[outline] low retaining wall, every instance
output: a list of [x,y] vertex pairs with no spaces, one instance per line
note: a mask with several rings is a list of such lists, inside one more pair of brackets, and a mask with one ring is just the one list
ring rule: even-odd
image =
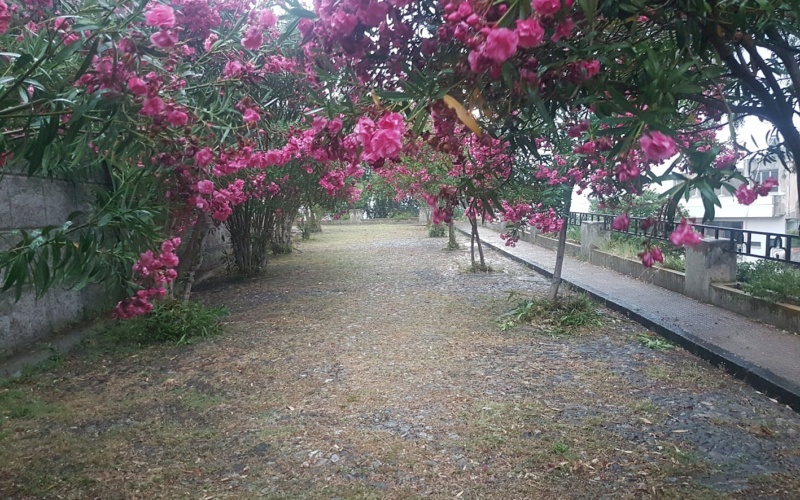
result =
[[[779,303],[773,303],[750,295],[733,287],[731,283],[710,283],[702,301],[709,303],[755,320],[793,332],[800,332],[800,307]],[[645,268],[640,261],[617,256],[590,246],[588,255],[586,255],[587,248],[582,249],[581,245],[567,242],[566,249],[567,255],[588,260],[591,264],[610,269],[626,276],[658,286],[680,294],[686,294],[686,273],[660,268]],[[520,240],[555,251],[558,243],[557,239],[544,236],[535,232],[521,232]],[[483,226],[496,231],[505,231],[504,224],[488,223]]]
[[711,285],[710,295],[712,304],[765,323],[796,333],[800,332],[800,307],[789,304],[770,302],[750,295],[736,288],[731,284],[715,284]]

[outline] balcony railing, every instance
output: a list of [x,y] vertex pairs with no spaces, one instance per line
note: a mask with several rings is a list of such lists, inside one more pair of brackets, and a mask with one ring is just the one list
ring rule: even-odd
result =
[[[713,238],[719,240],[728,240],[734,243],[737,255],[788,263],[800,267],[797,252],[800,247],[800,236],[787,234],[766,232],[699,224],[691,224],[697,232],[701,233],[704,238]],[[603,222],[603,230],[662,240],[668,240],[670,234],[676,227],[677,223],[662,221],[656,221],[645,231],[641,229],[642,223],[647,219],[636,217],[630,217],[630,223],[627,230],[621,231],[612,229],[612,225],[615,215],[579,212],[571,212],[569,218],[569,224],[578,226],[585,221],[592,221]]]

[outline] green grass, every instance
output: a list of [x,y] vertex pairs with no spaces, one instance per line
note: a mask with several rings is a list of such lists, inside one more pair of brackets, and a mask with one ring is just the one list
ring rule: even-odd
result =
[[58,406],[43,402],[37,399],[30,398],[25,392],[19,389],[6,389],[0,391],[0,418],[23,420],[34,419],[39,417],[57,412],[60,408]]
[[[618,256],[634,260],[640,260],[638,254],[643,251],[642,237],[628,236],[620,234],[612,234],[610,238],[599,250]],[[685,269],[685,251],[681,248],[676,248],[667,242],[655,242],[657,246],[661,249],[664,257],[664,262],[656,265],[658,267],[683,272]]]
[[599,305],[584,294],[576,294],[565,297],[561,297],[553,302],[543,298],[535,298],[522,300],[507,314],[507,318],[500,322],[500,330],[507,331],[520,324],[527,323],[534,324],[553,334],[564,334],[573,333],[584,327],[601,326],[605,323],[602,316],[598,309]]
[[151,314],[117,322],[109,327],[109,331],[104,333],[106,339],[123,345],[128,343],[143,344],[158,342],[174,343],[179,345],[192,343],[193,339],[202,338],[218,335],[222,330],[220,319],[227,314],[227,309],[219,307],[208,307],[197,302],[188,302],[173,300],[157,302]]
[[656,335],[647,333],[642,333],[637,336],[637,338],[641,344],[648,348],[656,350],[668,350],[676,348],[675,344]]
[[741,284],[742,290],[756,297],[773,302],[781,302],[800,305],[800,267],[767,260],[760,260],[754,263],[741,263],[738,268],[737,279]]

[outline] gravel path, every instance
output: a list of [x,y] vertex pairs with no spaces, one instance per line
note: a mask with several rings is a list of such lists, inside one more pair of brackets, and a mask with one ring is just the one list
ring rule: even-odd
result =
[[0,428],[0,461],[10,465],[0,473],[0,493],[5,497],[262,498],[796,498],[800,488],[800,417],[681,350],[653,351],[636,340],[643,328],[603,308],[604,325],[555,338],[528,324],[503,333],[497,323],[512,306],[508,294],[543,295],[548,283],[521,266],[489,252],[490,274],[469,273],[467,251],[445,252],[446,240],[429,238],[424,226],[398,225],[328,226],[294,254],[271,262],[266,276],[244,282],[220,282],[197,294],[200,300],[230,308],[226,335],[186,348],[159,347],[97,361],[78,357],[52,373],[22,384],[26,395],[63,410],[27,420],[6,419]]

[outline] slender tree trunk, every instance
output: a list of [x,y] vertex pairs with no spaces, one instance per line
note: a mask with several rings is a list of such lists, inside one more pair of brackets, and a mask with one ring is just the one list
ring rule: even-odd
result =
[[471,236],[470,243],[470,247],[471,265],[473,269],[475,266],[475,247],[476,225],[476,221],[470,219],[471,229],[470,238]]
[[474,269],[475,265],[475,243],[477,243],[478,252],[480,261],[479,266],[480,271],[486,271],[487,269],[480,239],[478,231],[478,225],[476,219],[469,219],[472,227],[471,244],[471,263]]
[[185,248],[180,257],[181,265],[181,272],[186,274],[186,279],[181,286],[176,287],[176,293],[181,295],[182,301],[188,301],[191,295],[192,289],[195,281],[196,273],[202,265],[208,235],[211,230],[211,226],[207,216],[201,214],[192,229],[188,244]]
[[559,234],[556,261],[548,297],[551,302],[557,300],[561,281],[561,277],[564,258],[566,245],[566,239],[568,227],[569,216],[571,205],[572,185],[566,195],[562,217],[562,225]]
[[454,226],[454,221],[451,219],[448,223],[448,234],[449,240],[448,245],[448,249],[458,249],[458,244],[456,240],[456,234]]

